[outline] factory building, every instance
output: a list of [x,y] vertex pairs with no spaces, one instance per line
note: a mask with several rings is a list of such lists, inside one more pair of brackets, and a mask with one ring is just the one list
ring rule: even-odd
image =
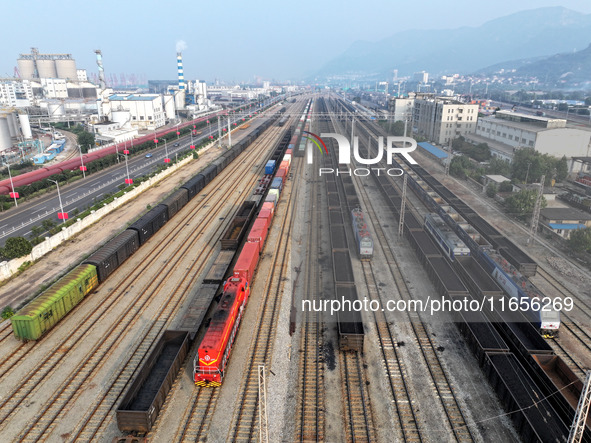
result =
[[[573,157],[582,157],[587,156],[591,141],[591,131],[577,127],[569,127],[566,120],[543,117],[508,111],[497,111],[495,115],[479,119],[475,133],[466,137],[471,143],[487,143],[491,150],[492,155],[506,160],[511,161],[516,150],[525,147],[533,148],[540,153],[559,157],[566,156],[569,160]],[[571,172],[574,172],[571,161]]]
[[32,105],[34,101],[33,89],[30,81],[26,80],[21,81],[14,79],[5,79],[0,81],[0,105],[4,106],[17,108],[22,107],[28,107]]
[[102,115],[107,116],[109,121],[116,122],[128,121],[132,128],[140,130],[152,130],[165,125],[166,121],[165,109],[162,95],[156,94],[126,94],[119,93],[108,96],[102,103]]

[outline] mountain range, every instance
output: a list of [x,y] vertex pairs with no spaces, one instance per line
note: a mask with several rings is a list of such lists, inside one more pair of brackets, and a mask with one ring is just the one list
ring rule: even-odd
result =
[[468,73],[509,60],[528,59],[523,64],[533,67],[537,57],[541,58],[556,54],[583,50],[591,41],[591,14],[584,14],[561,7],[549,7],[523,11],[489,21],[478,27],[462,27],[454,29],[436,30],[417,30],[400,32],[376,42],[357,41],[342,54],[327,63],[316,72],[316,77],[327,77],[332,75],[355,74],[367,77],[391,77],[393,69],[398,69],[399,76],[410,75],[415,72],[424,70],[433,74]]

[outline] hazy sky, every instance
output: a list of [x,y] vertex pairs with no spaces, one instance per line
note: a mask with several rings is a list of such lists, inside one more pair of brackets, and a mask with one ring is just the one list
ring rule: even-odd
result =
[[46,2],[6,1],[2,8],[3,25],[0,31],[0,77],[12,76],[18,55],[36,47],[43,53],[71,53],[80,67],[96,73],[94,49],[102,49],[105,71],[109,73],[145,74],[148,79],[176,79],[176,42],[183,39],[187,46],[183,53],[186,79],[200,79],[251,80],[256,75],[266,79],[292,79],[314,70],[344,51],[356,40],[376,41],[405,29],[442,29],[479,25],[489,20],[523,10],[547,6],[562,6],[587,14],[591,13],[591,0],[498,0],[487,2],[475,0],[456,0],[452,3],[435,0],[369,0],[365,1],[305,0],[294,2],[255,0],[236,2],[105,0],[93,2],[51,0]]

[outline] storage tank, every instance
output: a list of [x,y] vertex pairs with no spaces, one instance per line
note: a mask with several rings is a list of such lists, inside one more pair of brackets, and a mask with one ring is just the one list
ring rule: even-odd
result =
[[65,113],[64,105],[60,103],[52,103],[48,104],[48,113],[50,117],[64,115]]
[[20,136],[20,133],[18,125],[17,120],[16,114],[13,112],[7,113],[7,117],[9,126],[9,132],[11,137],[16,137]]
[[32,133],[30,125],[29,116],[26,114],[19,114],[19,120],[21,128],[22,133],[25,139],[32,139]]
[[174,96],[170,95],[164,95],[163,98],[164,102],[164,106],[166,117],[166,118],[170,120],[175,118],[175,105]]
[[0,116],[0,151],[8,149],[12,147],[12,143],[10,135],[9,126],[8,120],[6,116]]
[[17,63],[20,76],[21,79],[26,79],[30,80],[35,78],[35,65],[34,60],[24,59],[17,59]]
[[49,60],[39,59],[35,62],[37,62],[37,67],[40,78],[57,78],[57,74],[55,62],[54,60]]
[[117,111],[112,111],[111,116],[111,118],[112,122],[121,124],[121,127],[128,126],[129,126],[129,122],[131,121],[131,115],[129,111],[124,110],[121,110]]
[[59,59],[55,61],[57,77],[76,81],[78,80],[77,71],[75,60],[71,59]]

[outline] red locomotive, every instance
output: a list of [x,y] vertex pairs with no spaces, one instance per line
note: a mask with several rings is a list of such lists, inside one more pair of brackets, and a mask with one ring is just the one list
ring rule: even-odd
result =
[[194,376],[195,384],[202,386],[220,386],[233,342],[239,326],[250,291],[248,283],[243,277],[232,277],[224,286],[223,295],[215,311],[207,332],[200,346],[194,362]]

